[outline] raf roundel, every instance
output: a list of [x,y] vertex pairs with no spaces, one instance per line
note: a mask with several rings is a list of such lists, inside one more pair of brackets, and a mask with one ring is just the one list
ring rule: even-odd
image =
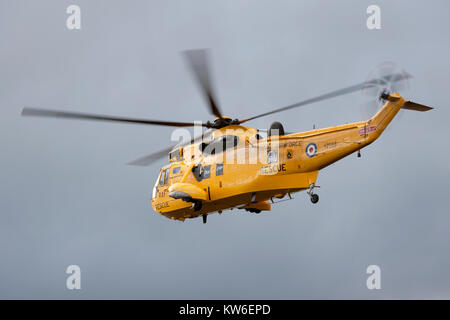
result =
[[305,152],[306,150],[306,155],[311,158],[316,154],[317,150],[317,145],[314,143],[309,143],[307,146]]

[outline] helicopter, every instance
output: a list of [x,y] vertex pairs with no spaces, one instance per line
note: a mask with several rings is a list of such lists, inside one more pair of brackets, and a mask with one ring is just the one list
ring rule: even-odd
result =
[[[356,152],[358,157],[362,156],[360,150],[378,139],[382,133],[400,110],[428,111],[433,108],[404,99],[394,89],[394,84],[413,77],[405,72],[388,73],[364,82],[244,119],[235,119],[225,116],[218,104],[210,78],[209,58],[207,49],[196,49],[183,52],[186,61],[207,103],[210,113],[216,117],[213,121],[201,122],[184,122],[129,118],[26,107],[22,111],[22,116],[31,116],[116,122],[176,127],[193,127],[197,125],[207,129],[201,134],[170,147],[130,162],[131,165],[146,166],[163,157],[168,155],[169,163],[161,168],[152,191],[151,206],[158,213],[173,220],[184,221],[189,218],[201,217],[206,224],[208,214],[216,212],[220,214],[225,210],[239,209],[254,213],[271,210],[271,205],[284,198],[291,199],[294,193],[305,191],[314,205],[320,200],[315,190],[320,187],[315,184],[320,170],[347,156]],[[282,112],[321,101],[367,89],[374,90],[381,107],[374,115],[367,120],[329,127],[294,133],[285,132],[283,125],[279,122],[273,122],[266,131],[243,125],[252,120]]]

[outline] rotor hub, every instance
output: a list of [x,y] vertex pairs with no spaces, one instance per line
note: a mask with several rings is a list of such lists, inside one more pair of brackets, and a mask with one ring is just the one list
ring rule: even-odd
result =
[[239,124],[239,120],[237,119],[233,119],[229,117],[224,117],[220,118],[216,118],[213,122],[208,121],[207,123],[207,127],[216,129],[220,129],[227,126]]

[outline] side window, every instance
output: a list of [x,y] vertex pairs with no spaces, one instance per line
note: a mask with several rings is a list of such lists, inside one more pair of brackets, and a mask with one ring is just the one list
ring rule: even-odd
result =
[[164,185],[165,170],[163,171],[161,171],[160,176],[159,184],[160,186]]
[[182,150],[181,148],[177,148],[177,149],[172,151],[172,152],[169,153],[169,160],[171,161],[178,160],[182,160]]
[[172,174],[176,174],[179,173],[181,168],[179,167],[174,167],[172,170]]
[[203,178],[205,179],[210,177],[211,166],[209,165],[204,167],[203,168]]
[[223,163],[217,163],[216,166],[216,176],[223,175]]
[[201,143],[199,146],[200,150],[205,154],[209,155],[213,155],[219,153],[221,153],[228,149],[233,148],[237,146],[239,142],[239,137],[237,136],[231,135],[227,135],[215,139],[212,141],[208,143]]
[[268,152],[267,161],[268,164],[273,163],[279,162],[278,161],[278,151],[276,150],[272,150]]
[[169,176],[170,169],[169,168],[165,170],[165,172],[164,185],[167,185],[168,184]]

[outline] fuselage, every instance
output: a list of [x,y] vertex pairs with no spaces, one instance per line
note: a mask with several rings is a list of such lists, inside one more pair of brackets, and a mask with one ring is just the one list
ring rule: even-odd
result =
[[342,158],[359,150],[376,140],[391,121],[405,102],[397,93],[395,101],[389,101],[369,120],[326,128],[284,135],[261,138],[256,129],[237,125],[231,125],[213,132],[209,141],[197,143],[180,148],[169,164],[161,169],[152,194],[152,207],[159,213],[171,219],[182,220],[228,209],[270,210],[269,200],[286,196],[307,189],[316,182],[319,171]]

